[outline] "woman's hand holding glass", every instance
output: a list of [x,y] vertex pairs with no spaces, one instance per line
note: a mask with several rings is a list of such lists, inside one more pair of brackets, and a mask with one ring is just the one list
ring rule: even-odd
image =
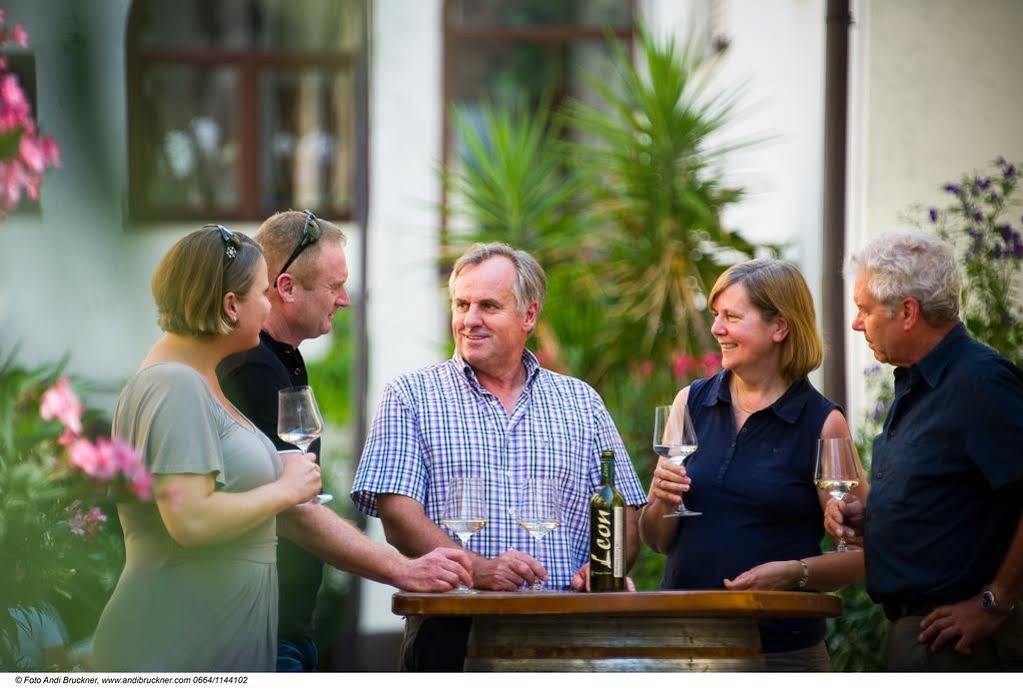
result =
[[681,502],[683,493],[689,491],[691,482],[684,466],[676,465],[665,457],[659,457],[655,467],[648,497],[649,502],[655,499],[662,501],[674,508]]
[[289,491],[293,500],[290,504],[294,505],[314,500],[322,487],[322,480],[319,466],[315,463],[316,459],[315,454],[295,452],[281,453],[280,457],[283,465],[283,472],[277,482]]

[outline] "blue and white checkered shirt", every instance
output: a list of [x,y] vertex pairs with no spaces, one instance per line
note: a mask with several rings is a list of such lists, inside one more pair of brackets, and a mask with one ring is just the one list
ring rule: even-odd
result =
[[[360,512],[378,517],[377,494],[404,494],[422,503],[428,516],[438,524],[450,479],[460,476],[478,476],[484,480],[488,514],[486,527],[470,539],[468,548],[490,559],[512,548],[536,556],[548,571],[547,588],[566,589],[578,568],[588,560],[589,536],[588,501],[600,484],[599,453],[606,448],[615,451],[615,483],[628,506],[642,506],[646,498],[615,426],[598,393],[582,381],[541,368],[534,354],[524,351],[526,384],[510,416],[497,397],[481,386],[471,367],[456,354],[451,360],[401,376],[387,386],[375,416],[353,484],[351,496]],[[554,478],[562,489],[561,527],[543,539],[539,557],[530,535],[513,521],[509,513],[526,478]]]

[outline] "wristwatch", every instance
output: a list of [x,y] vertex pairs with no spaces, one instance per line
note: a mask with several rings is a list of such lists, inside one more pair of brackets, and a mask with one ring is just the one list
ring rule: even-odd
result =
[[998,599],[992,590],[986,590],[981,594],[980,606],[982,610],[989,613],[999,615],[1009,615],[1014,611],[1016,603],[1013,603],[1007,607],[1000,605]]

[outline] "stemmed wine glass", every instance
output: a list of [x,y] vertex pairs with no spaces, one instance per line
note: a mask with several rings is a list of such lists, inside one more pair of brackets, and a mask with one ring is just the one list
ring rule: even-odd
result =
[[[818,440],[817,457],[814,478],[816,487],[827,492],[837,501],[843,500],[846,494],[860,484],[862,476],[862,468],[855,445],[850,437],[842,438],[823,438]],[[843,535],[836,546],[836,552],[846,552],[848,548]]]
[[[308,386],[297,386],[279,390],[277,429],[280,439],[299,448],[303,453],[307,453],[309,446],[322,434],[323,422],[312,388]],[[333,496],[329,494],[318,494],[315,503],[323,504],[332,500]]]
[[[473,534],[482,530],[487,522],[486,504],[482,479],[477,477],[459,477],[452,479],[448,487],[441,516],[441,524],[457,536],[464,550],[468,552],[468,540]],[[461,582],[455,590],[462,593],[476,593]]]
[[[698,445],[696,433],[687,406],[684,402],[674,406],[656,406],[653,439],[653,451],[659,456],[665,457],[676,466],[684,467],[687,459],[696,452]],[[692,516],[700,516],[702,512],[689,510],[681,499],[674,512],[664,515],[664,518]]]
[[[544,537],[561,526],[560,492],[556,480],[548,478],[532,478],[527,480],[511,513],[516,523],[531,535],[536,544],[535,557],[540,562],[541,541]],[[545,587],[538,581],[531,586],[533,591],[542,591]]]

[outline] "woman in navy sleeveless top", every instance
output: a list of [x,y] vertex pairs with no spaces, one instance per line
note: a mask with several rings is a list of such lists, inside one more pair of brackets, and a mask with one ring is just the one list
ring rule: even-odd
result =
[[[679,393],[673,406],[687,405],[700,443],[685,470],[659,458],[639,528],[645,544],[668,556],[661,589],[791,589],[832,590],[863,578],[862,551],[821,555],[819,544],[823,535],[823,513],[829,495],[814,489],[813,478],[818,438],[851,436],[842,412],[811,385],[806,376],[821,364],[823,350],[810,293],[802,276],[792,264],[776,260],[754,260],[730,267],[717,281],[708,299],[714,319],[712,333],[722,349],[722,371],[713,377],[694,382]],[[831,668],[824,643],[824,620],[762,620],[759,631],[767,670],[827,670]],[[699,517],[665,518],[684,493],[687,507],[703,513]]]

